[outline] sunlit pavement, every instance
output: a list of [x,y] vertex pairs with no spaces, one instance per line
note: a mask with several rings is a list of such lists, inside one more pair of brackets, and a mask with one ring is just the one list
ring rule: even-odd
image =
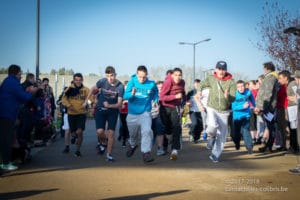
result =
[[71,145],[71,152],[67,154],[61,154],[64,147],[63,139],[59,138],[56,142],[44,148],[36,149],[31,162],[20,166],[19,170],[4,174],[0,179],[0,199],[122,199],[214,199],[218,198],[227,199],[280,199],[284,198],[295,199],[300,185],[300,176],[289,174],[288,169],[296,166],[296,157],[292,155],[285,155],[281,152],[261,154],[257,152],[258,146],[255,146],[254,154],[248,156],[244,147],[239,151],[234,150],[232,142],[227,143],[219,163],[212,163],[208,157],[210,152],[205,148],[205,144],[202,140],[198,145],[188,141],[187,129],[183,135],[183,149],[179,152],[178,161],[170,161],[168,155],[157,157],[155,145],[153,149],[154,163],[144,164],[142,160],[142,155],[139,147],[131,158],[126,158],[126,148],[122,148],[122,143],[116,140],[113,153],[116,162],[108,163],[103,156],[97,155],[96,148],[96,137],[94,121],[89,119],[85,133],[81,159],[72,155],[76,147]]

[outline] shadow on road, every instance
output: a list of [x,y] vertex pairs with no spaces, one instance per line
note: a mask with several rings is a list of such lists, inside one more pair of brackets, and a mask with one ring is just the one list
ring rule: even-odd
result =
[[20,199],[28,197],[35,195],[41,194],[42,193],[55,191],[60,189],[54,188],[53,189],[39,190],[28,190],[12,192],[4,193],[0,193],[0,199],[4,199],[8,200],[13,199]]
[[191,190],[174,190],[176,191],[172,191],[157,193],[153,193],[137,195],[128,196],[120,197],[106,198],[101,200],[131,200],[135,199],[142,200],[148,200],[152,198],[158,197],[171,195],[176,194],[188,192]]

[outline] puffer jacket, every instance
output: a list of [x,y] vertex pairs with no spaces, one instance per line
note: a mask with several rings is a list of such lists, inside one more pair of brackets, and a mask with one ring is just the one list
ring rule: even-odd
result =
[[[216,110],[220,112],[225,111],[229,111],[231,103],[234,101],[234,98],[236,90],[236,85],[232,78],[232,76],[230,73],[226,72],[225,77],[221,79],[217,77],[215,73],[212,75],[208,76],[205,80],[201,82],[198,88],[198,91],[201,91],[206,88],[209,88],[210,93],[208,99],[207,106]],[[224,93],[227,89],[229,92],[228,98],[225,98]]]

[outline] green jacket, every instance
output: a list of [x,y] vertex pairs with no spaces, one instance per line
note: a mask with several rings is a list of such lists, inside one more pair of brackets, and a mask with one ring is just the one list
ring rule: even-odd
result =
[[277,92],[279,88],[278,86],[279,86],[277,79],[278,77],[277,73],[275,71],[266,74],[264,79],[261,85],[260,85],[256,99],[256,107],[258,108],[265,113],[271,112],[274,113],[275,111],[277,99]]
[[[199,86],[198,91],[201,91],[206,88],[209,88],[209,95],[208,99],[207,106],[216,110],[220,112],[230,110],[230,106],[233,101],[234,101],[236,89],[236,85],[230,73],[226,72],[226,73],[225,77],[221,80],[217,78],[215,74],[213,75],[208,76],[205,80],[201,82]],[[227,89],[229,92],[228,98],[225,98],[224,93]]]

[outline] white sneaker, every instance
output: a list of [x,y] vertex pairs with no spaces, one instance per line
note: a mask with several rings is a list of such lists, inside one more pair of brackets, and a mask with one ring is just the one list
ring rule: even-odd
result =
[[177,160],[178,153],[176,149],[173,149],[170,156],[170,160],[175,160],[173,161]]
[[12,171],[16,170],[19,168],[11,163],[10,163],[6,165],[2,164],[1,167],[3,170]]

